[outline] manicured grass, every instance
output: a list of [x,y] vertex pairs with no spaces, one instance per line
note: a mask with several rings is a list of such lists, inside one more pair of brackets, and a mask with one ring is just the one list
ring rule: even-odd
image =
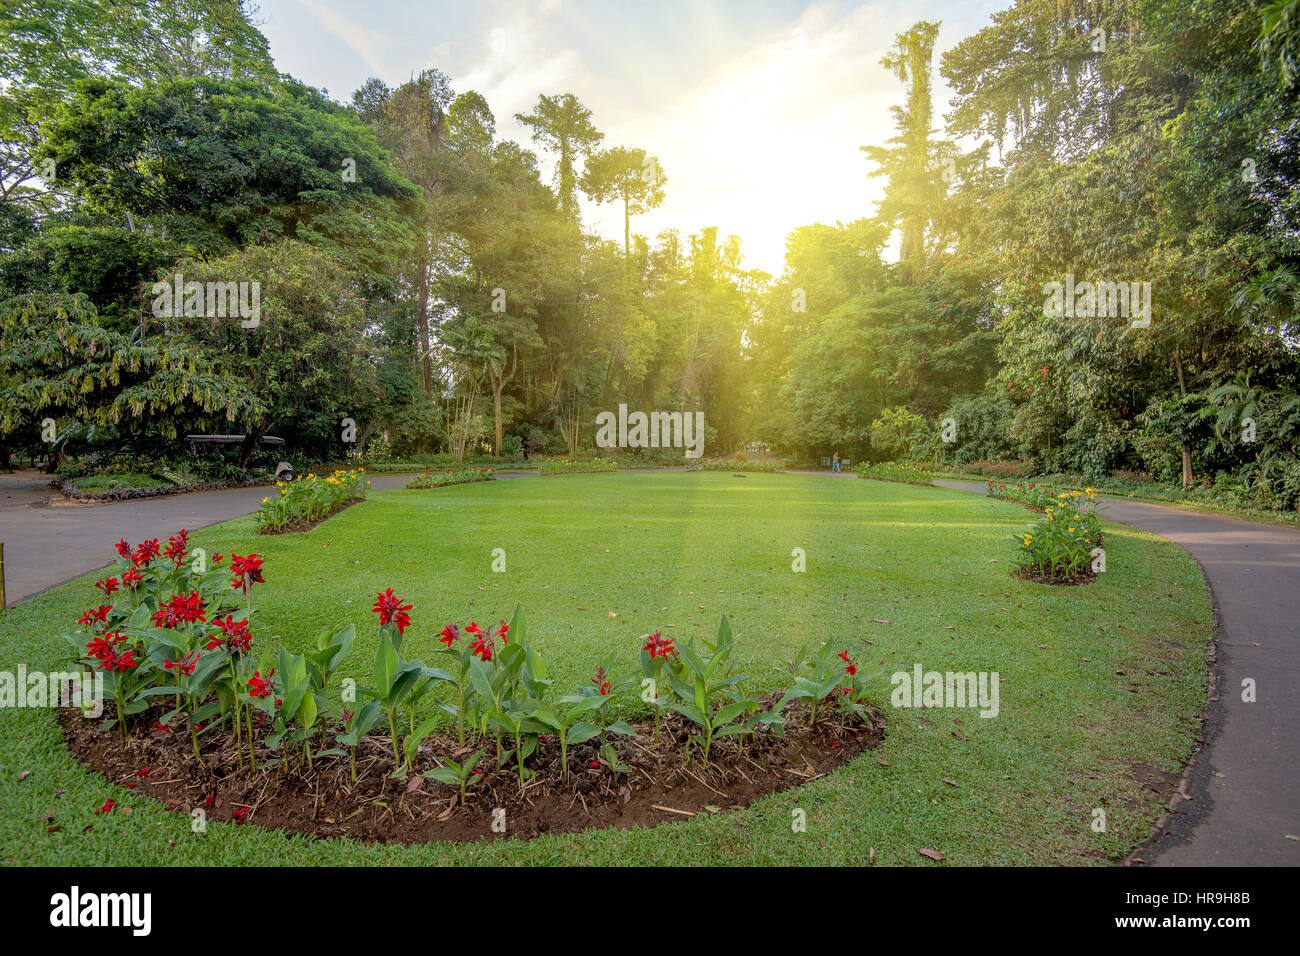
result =
[[[195,835],[187,818],[81,770],[66,753],[51,712],[0,709],[0,843],[5,863],[88,864],[302,863],[801,864],[866,862],[933,865],[916,848],[934,848],[954,864],[1104,863],[1144,840],[1162,808],[1132,777],[1133,763],[1177,772],[1190,753],[1205,695],[1212,611],[1201,574],[1190,557],[1171,544],[1125,526],[1106,524],[1107,572],[1092,586],[1051,588],[1010,578],[1014,536],[1033,518],[1019,506],[953,490],[813,476],[653,473],[580,475],[562,481],[524,478],[449,487],[434,495],[381,491],[303,534],[258,538],[251,517],[197,532],[192,546],[264,555],[266,582],[255,593],[255,647],[267,652],[273,634],[299,649],[327,624],[354,620],[362,633],[346,675],[363,677],[375,647],[374,593],[388,586],[415,605],[404,651],[427,655],[445,621],[497,621],[523,603],[533,640],[548,659],[560,693],[582,682],[612,649],[625,669],[635,669],[641,634],[661,627],[679,640],[712,636],[722,612],[733,621],[738,658],[761,689],[784,685],[776,666],[802,644],[829,638],[880,674],[877,701],[888,717],[887,742],[825,778],[737,811],[646,829],[545,837],[525,843],[388,847],[287,837],[248,825],[215,824]],[[0,617],[0,669],[57,667],[66,650],[58,635],[98,596],[89,577],[23,602]],[[918,663],[927,669],[1000,672],[1000,714],[985,720],[972,710],[890,708],[890,674]],[[134,812],[93,815],[109,795]],[[807,811],[807,833],[790,831],[794,807]],[[1093,807],[1107,809],[1107,832],[1091,830]],[[790,570],[795,547],[806,550],[807,572]],[[491,572],[494,548],[506,551],[507,572]]]

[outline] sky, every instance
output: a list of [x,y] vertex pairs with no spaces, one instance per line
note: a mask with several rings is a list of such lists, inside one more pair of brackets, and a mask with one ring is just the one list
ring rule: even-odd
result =
[[[746,267],[781,273],[787,234],[802,224],[849,222],[873,212],[884,182],[867,176],[871,168],[858,146],[883,143],[895,133],[889,106],[902,103],[905,87],[878,63],[897,34],[923,18],[942,21],[935,57],[984,25],[1011,0],[921,0],[858,3],[779,0],[461,0],[261,0],[258,18],[278,68],[346,103],[370,75],[395,86],[432,66],[449,75],[456,93],[475,90],[486,98],[497,120],[497,134],[536,151],[548,182],[554,163],[513,116],[530,110],[540,94],[574,93],[591,111],[606,146],[644,147],[667,176],[665,202],[632,222],[633,231],[651,237],[671,227],[686,235],[709,226],[742,239]],[[584,226],[622,243],[622,204],[598,206],[583,199]],[[948,92],[935,71],[935,105],[941,118]]]

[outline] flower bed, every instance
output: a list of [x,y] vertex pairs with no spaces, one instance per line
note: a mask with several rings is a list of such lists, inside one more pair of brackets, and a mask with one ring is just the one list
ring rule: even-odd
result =
[[404,487],[408,489],[429,489],[464,483],[495,480],[495,470],[489,466],[480,468],[465,468],[435,472],[428,470],[410,480]]
[[539,464],[538,469],[540,475],[551,475],[596,472],[613,472],[617,470],[618,464],[613,460],[597,457],[591,460],[573,459],[546,459]]
[[856,469],[858,477],[926,486],[932,485],[931,474],[920,466],[906,462],[884,462],[871,464],[863,462]]
[[680,645],[658,632],[642,637],[638,672],[614,674],[611,660],[566,694],[528,639],[524,612],[491,627],[445,625],[433,651],[438,667],[410,657],[403,639],[414,609],[389,589],[377,595],[378,642],[363,686],[337,678],[357,639],[355,625],[325,629],[307,654],[261,649],[250,627],[254,585],[265,583],[260,555],[191,562],[184,530],[161,550],[157,539],[132,548],[120,541],[117,573],[96,584],[110,603],[86,611],[69,637],[82,667],[103,676],[112,707],[99,719],[83,719],[71,708],[61,718],[72,752],[113,780],[158,797],[179,811],[321,835],[348,835],[403,842],[488,838],[502,809],[514,837],[611,825],[641,825],[734,807],[830,770],[880,740],[884,721],[869,701],[854,659],[828,642],[793,666],[793,685],[785,692],[754,699],[732,665],[733,636],[725,616],[712,643]]
[[62,495],[71,500],[81,502],[107,502],[138,499],[200,491],[242,487],[253,487],[270,484],[270,479],[260,480],[247,480],[235,479],[179,485],[169,483],[134,487],[113,488],[101,492],[85,491],[77,488],[75,478],[59,482],[59,489]]
[[749,472],[758,473],[778,473],[784,470],[784,461],[778,460],[747,460],[731,458],[703,458],[689,461],[685,467],[689,471]]
[[276,534],[307,530],[339,510],[364,499],[366,490],[370,487],[363,469],[338,470],[325,478],[310,474],[288,482],[275,482],[280,491],[279,497],[264,497],[255,516],[258,534]]
[[[1010,485],[990,479],[987,483],[987,494],[998,499],[1018,502],[1033,510],[1040,512],[1057,500],[1055,494],[1035,483],[1018,482]],[[1088,488],[1088,493],[1091,494],[1092,490]]]
[[1050,494],[1032,486],[1016,486],[1010,489],[999,485],[996,492],[990,481],[990,494],[1021,502],[1032,509],[1043,511],[1039,521],[1015,540],[1019,543],[1016,576],[1042,583],[1055,584],[1087,584],[1096,579],[1099,553],[1103,560],[1101,522],[1096,512],[1097,498],[1092,488]]

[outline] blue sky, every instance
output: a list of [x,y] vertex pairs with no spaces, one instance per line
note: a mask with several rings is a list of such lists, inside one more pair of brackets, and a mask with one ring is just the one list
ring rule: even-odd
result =
[[[941,19],[939,53],[988,23],[991,14],[1012,0],[798,3],[787,0],[588,2],[577,0],[488,0],[456,3],[376,0],[262,0],[260,18],[279,68],[345,102],[369,75],[396,85],[431,65],[448,73],[457,92],[474,89],[486,97],[497,119],[498,135],[533,146],[512,115],[530,108],[540,93],[574,92],[590,109],[606,144],[643,147],[658,158],[668,178],[666,202],[633,222],[633,230],[652,237],[670,226],[686,234],[709,225],[742,238],[748,266],[780,272],[786,234],[801,224],[851,220],[871,213],[881,192],[857,146],[882,142],[894,133],[888,107],[901,101],[902,85],[878,64],[896,34],[920,19]],[[587,227],[622,241],[622,208],[583,203]],[[936,104],[942,107],[946,92],[936,74]],[[544,153],[539,155],[545,175],[553,169]]]

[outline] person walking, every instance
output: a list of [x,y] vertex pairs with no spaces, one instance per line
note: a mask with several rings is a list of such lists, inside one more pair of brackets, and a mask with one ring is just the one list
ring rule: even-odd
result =
[[840,463],[840,457],[836,451],[833,456],[833,463],[832,468],[834,472],[841,472]]

